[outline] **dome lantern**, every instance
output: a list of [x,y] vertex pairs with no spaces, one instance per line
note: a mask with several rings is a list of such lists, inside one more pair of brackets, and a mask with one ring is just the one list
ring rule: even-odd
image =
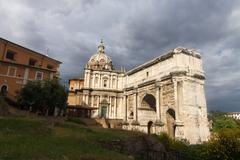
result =
[[102,38],[100,44],[98,47],[98,53],[105,53],[104,48],[105,50],[105,47],[103,43],[103,42]]

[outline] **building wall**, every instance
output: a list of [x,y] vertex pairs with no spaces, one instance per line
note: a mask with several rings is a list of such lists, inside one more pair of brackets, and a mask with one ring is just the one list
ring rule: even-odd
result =
[[[6,85],[7,87],[7,95],[10,99],[15,100],[16,92],[20,90],[27,82],[28,81],[36,80],[37,78],[37,74],[43,75],[39,77],[39,80],[48,80],[59,76],[58,69],[61,62],[58,61],[46,56],[14,43],[1,38],[0,39],[0,86]],[[8,57],[8,52],[10,52],[14,54],[13,59]],[[35,64],[30,65],[29,63],[30,59],[35,61]]]
[[230,117],[235,119],[240,120],[240,112],[229,112],[225,114],[225,116]]
[[68,105],[81,105],[82,103],[82,95],[81,90],[84,86],[84,79],[70,79],[69,82],[69,88],[68,101]]
[[113,119],[122,119],[123,129],[140,131],[144,132],[160,134],[162,132],[166,132],[172,137],[180,139],[186,139],[191,143],[198,143],[209,140],[209,131],[207,119],[207,111],[204,87],[204,72],[202,66],[202,60],[199,54],[191,50],[181,48],[177,48],[171,51],[141,65],[125,73],[122,72],[90,69],[85,68],[84,85],[81,91],[76,94],[77,96],[82,97],[78,104],[80,104],[98,109],[92,112],[92,117],[101,117],[102,107],[106,107],[106,118]]
[[[171,53],[167,53],[171,55],[168,59],[162,61],[160,60],[151,65],[148,64],[156,60],[148,62],[126,73],[126,82],[127,90],[123,93],[127,98],[127,113],[123,119],[126,119],[127,123],[124,127],[129,130],[138,130],[146,132],[149,132],[148,124],[153,123],[150,128],[152,133],[166,132],[167,133],[174,132],[173,138],[186,139],[190,141],[190,143],[198,143],[205,141],[209,138],[209,131],[207,119],[207,112],[204,88],[204,77],[201,59],[198,54],[187,54],[180,52],[175,52]],[[150,109],[143,109],[141,105],[145,94],[149,94],[155,97],[156,103],[156,110],[154,111]],[[168,111],[174,110],[174,118],[173,124],[169,124],[168,119]],[[171,125],[174,131],[170,131]],[[133,114],[133,116],[129,115]]]

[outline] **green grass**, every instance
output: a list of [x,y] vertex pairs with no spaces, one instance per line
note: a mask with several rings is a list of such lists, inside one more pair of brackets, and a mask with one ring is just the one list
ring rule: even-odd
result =
[[126,138],[138,133],[123,131],[116,130],[96,129],[90,129],[83,125],[77,125],[70,122],[63,122],[55,123],[54,126],[46,120],[42,119],[34,119],[19,117],[6,117],[4,118],[0,118],[0,160],[69,160],[77,160],[81,159],[86,160],[108,160],[112,159],[117,160],[128,159],[128,156],[126,155],[102,148],[97,142],[99,140],[106,140]]

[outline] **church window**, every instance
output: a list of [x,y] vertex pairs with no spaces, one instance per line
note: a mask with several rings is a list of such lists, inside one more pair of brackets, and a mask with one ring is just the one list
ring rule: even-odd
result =
[[146,76],[148,77],[149,76],[149,72],[146,72]]
[[103,86],[106,87],[107,87],[107,80],[105,80],[107,79],[103,80]]
[[129,117],[130,115],[130,118],[134,116],[133,110],[132,112],[131,110]]
[[104,63],[105,61],[106,60],[102,59],[101,58],[100,63]]

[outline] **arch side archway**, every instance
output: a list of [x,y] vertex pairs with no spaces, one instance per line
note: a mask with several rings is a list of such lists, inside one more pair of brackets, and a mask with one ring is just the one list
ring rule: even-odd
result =
[[175,118],[175,110],[171,108],[169,108],[166,113],[166,117],[167,127],[168,135],[172,138],[176,137],[175,136],[175,124],[174,126]]

